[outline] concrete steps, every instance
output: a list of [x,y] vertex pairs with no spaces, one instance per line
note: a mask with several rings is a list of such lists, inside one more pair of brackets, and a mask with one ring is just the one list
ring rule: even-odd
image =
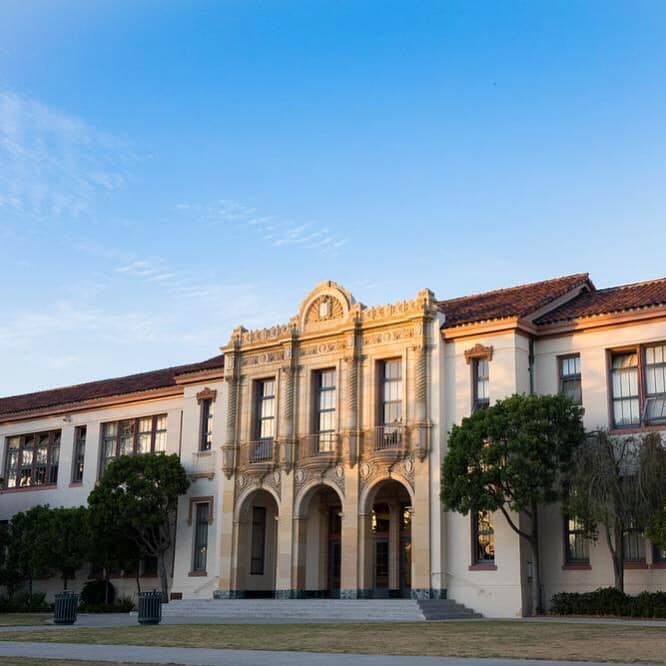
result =
[[392,621],[415,622],[427,620],[466,619],[481,617],[480,615],[460,604],[448,599],[433,600],[387,599],[361,600],[320,599],[294,600],[258,599],[227,600],[203,599],[201,600],[177,600],[163,606],[163,616],[168,617],[204,617],[230,621],[282,622],[361,621],[370,622]]

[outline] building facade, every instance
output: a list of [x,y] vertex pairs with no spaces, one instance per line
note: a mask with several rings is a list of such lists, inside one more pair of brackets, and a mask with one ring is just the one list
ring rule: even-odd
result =
[[[441,302],[427,289],[412,300],[368,308],[333,281],[318,284],[288,323],[257,331],[236,328],[219,355],[201,363],[0,400],[0,453],[5,485],[0,498],[0,520],[36,504],[81,505],[110,460],[120,455],[146,451],[178,452],[192,484],[178,507],[176,543],[170,560],[172,598],[235,598],[253,596],[371,598],[452,598],[490,617],[514,617],[530,613],[532,563],[529,550],[499,513],[467,516],[443,511],[439,500],[441,464],[450,427],[474,411],[514,393],[566,393],[585,407],[585,426],[633,434],[666,428],[666,279],[598,290],[585,273]],[[613,582],[612,565],[603,539],[591,544],[555,504],[542,510],[545,599],[558,591],[590,590]],[[666,554],[649,543],[638,526],[627,538],[626,589],[631,592],[666,588]],[[135,572],[112,572],[120,594],[136,591]],[[146,586],[156,586],[154,562],[144,561],[138,573]],[[58,591],[61,581],[38,581],[46,592]],[[74,581],[79,588],[93,572],[87,566]]]

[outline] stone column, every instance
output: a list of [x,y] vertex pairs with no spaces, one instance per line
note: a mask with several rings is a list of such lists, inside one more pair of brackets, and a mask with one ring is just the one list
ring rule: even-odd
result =
[[276,598],[291,598],[295,595],[296,581],[292,581],[293,564],[295,552],[293,552],[294,540],[294,489],[293,476],[283,472],[281,482],[281,493],[278,522],[277,551],[277,562],[275,592]]
[[359,535],[359,530],[363,517],[359,515],[359,481],[358,466],[345,471],[345,494],[342,506],[341,533],[341,567],[340,594],[341,598],[353,599],[358,597],[361,585],[359,579],[362,563],[362,558],[360,550],[362,546]]
[[389,507],[389,590],[398,590],[400,586],[400,517],[400,504],[395,501],[390,501]]
[[294,516],[293,521],[293,545],[294,555],[292,565],[292,579],[294,582],[294,598],[305,598],[306,581],[305,577],[306,571],[306,560],[307,554],[306,550],[307,544],[307,518],[299,516]]
[[430,478],[428,461],[421,462],[415,461],[415,472],[414,495],[411,520],[412,576],[412,597],[417,598],[431,598],[431,547],[430,542],[431,538],[430,521]]

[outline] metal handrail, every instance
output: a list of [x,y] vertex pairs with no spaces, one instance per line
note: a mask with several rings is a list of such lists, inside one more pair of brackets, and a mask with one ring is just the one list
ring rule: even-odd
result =
[[373,447],[374,451],[379,451],[401,449],[405,448],[407,441],[404,424],[385,424],[374,428],[374,432]]

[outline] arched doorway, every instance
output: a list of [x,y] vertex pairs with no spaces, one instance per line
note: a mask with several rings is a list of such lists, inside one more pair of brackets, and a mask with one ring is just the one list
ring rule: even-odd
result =
[[236,580],[236,589],[246,597],[273,597],[275,588],[277,557],[277,525],[279,510],[276,500],[271,493],[263,489],[259,489],[249,494],[242,503],[238,516],[237,531]]
[[336,598],[340,596],[342,503],[338,492],[328,485],[320,484],[308,490],[301,500],[297,509],[298,529],[296,537],[297,549],[297,587],[299,595],[307,598],[318,597]]
[[412,584],[412,548],[411,533],[412,499],[409,491],[401,482],[388,478],[378,483],[367,496],[365,511],[366,520],[365,539],[366,556],[365,583],[374,598],[391,598],[410,597]]

